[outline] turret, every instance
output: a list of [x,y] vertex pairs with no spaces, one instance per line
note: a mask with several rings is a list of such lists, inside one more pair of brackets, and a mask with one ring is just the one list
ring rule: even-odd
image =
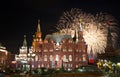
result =
[[110,30],[110,27],[108,27],[107,39],[107,43],[106,47],[105,52],[113,52],[114,50],[113,46],[112,37]]
[[43,42],[41,36],[42,38],[42,33],[40,27],[40,20],[38,20],[38,24],[37,31],[35,34],[35,36],[33,36],[33,43],[32,41],[33,50],[34,52],[38,52],[40,50],[41,46],[41,45]]
[[92,47],[91,45],[91,49],[89,55],[89,64],[94,64],[94,56]]
[[83,41],[83,32],[81,22],[79,25],[78,38],[79,43],[80,42]]
[[27,47],[26,35],[24,35],[23,46],[26,47]]
[[38,20],[38,25],[36,34],[36,38],[37,38],[41,39],[42,33],[40,27],[40,20]]

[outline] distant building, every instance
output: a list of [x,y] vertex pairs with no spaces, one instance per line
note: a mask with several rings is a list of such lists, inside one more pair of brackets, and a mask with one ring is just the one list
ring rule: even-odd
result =
[[24,35],[23,45],[19,48],[19,54],[17,55],[15,55],[16,67],[17,69],[22,70],[26,70],[28,67],[29,69],[28,65],[28,61],[27,63],[28,59],[28,50],[26,38],[26,35]]
[[7,64],[8,58],[8,53],[9,53],[6,48],[7,47],[5,47],[0,44],[0,68],[4,68]]

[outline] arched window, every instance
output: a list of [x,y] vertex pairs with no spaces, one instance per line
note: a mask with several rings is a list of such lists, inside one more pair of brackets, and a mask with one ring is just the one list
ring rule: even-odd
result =
[[69,61],[72,61],[72,55],[69,55]]
[[63,62],[66,62],[66,55],[63,55]]
[[53,52],[53,49],[48,50],[51,52]]
[[86,52],[84,48],[83,52]]
[[48,49],[46,48],[45,47],[44,52],[48,52]]
[[78,61],[78,56],[76,56],[75,59],[75,61]]
[[35,56],[35,61],[38,61],[38,55]]
[[50,61],[53,61],[53,55],[50,55]]
[[72,48],[69,48],[68,51],[71,52],[72,52]]
[[63,48],[63,52],[66,52],[68,50],[65,48]]
[[44,61],[47,61],[47,55],[44,55]]
[[83,57],[83,61],[86,61],[87,59],[85,54],[83,54],[82,57]]
[[56,61],[59,61],[59,55],[56,55]]

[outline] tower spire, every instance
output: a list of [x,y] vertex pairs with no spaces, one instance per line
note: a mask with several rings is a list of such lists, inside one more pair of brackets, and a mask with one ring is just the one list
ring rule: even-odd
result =
[[78,30],[82,31],[82,27],[81,22],[79,26],[80,29]]
[[38,19],[38,25],[37,32],[41,32],[40,25],[40,19]]
[[27,47],[26,35],[24,35],[24,39],[23,44],[24,47]]
[[115,49],[113,47],[112,36],[110,31],[110,27],[108,27],[107,40],[106,50],[105,51],[107,52],[111,52]]
[[93,58],[94,54],[93,56],[93,50],[91,45],[90,56],[90,58]]
[[82,19],[79,19],[79,31],[82,31],[82,27],[81,23]]
[[90,64],[94,64],[94,55],[93,50],[91,45],[91,49],[89,55],[89,62]]
[[81,18],[79,21],[79,27],[78,36],[78,40],[81,41],[79,42],[84,41],[83,36],[83,32],[81,22]]
[[76,29],[75,31],[75,35],[74,33],[73,41],[76,42],[77,37],[76,36]]

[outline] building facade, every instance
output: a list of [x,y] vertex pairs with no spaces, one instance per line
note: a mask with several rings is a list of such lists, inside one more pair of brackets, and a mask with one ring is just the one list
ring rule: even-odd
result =
[[27,70],[28,67],[29,69],[28,60],[28,50],[26,38],[26,35],[24,35],[23,45],[19,48],[19,55],[15,55],[15,59],[16,63],[15,61],[16,65],[16,68],[22,70]]
[[0,44],[0,69],[4,69],[8,64],[9,58],[9,54],[11,54],[7,51],[6,47],[2,46],[2,44]]

